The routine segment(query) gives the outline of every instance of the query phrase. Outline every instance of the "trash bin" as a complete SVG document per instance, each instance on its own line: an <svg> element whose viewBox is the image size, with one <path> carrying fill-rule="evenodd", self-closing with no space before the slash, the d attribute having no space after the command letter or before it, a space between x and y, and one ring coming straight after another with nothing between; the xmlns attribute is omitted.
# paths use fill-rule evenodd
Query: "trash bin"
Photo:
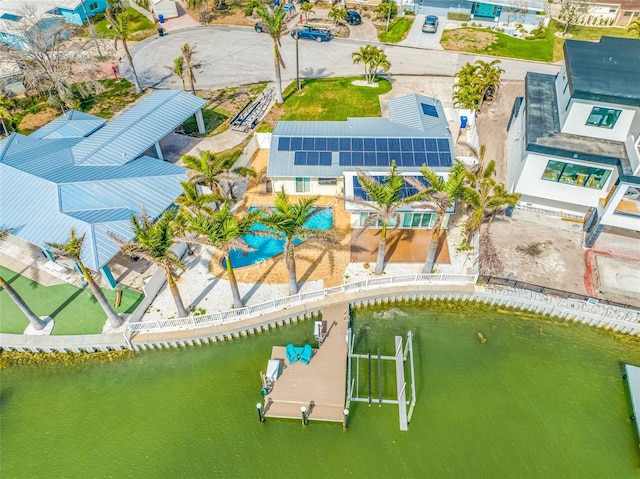
<svg viewBox="0 0 640 479"><path fill-rule="evenodd" d="M163 37L165 33L164 28L162 27L158 27L160 28L157 28L158 33L160 37Z"/></svg>
<svg viewBox="0 0 640 479"><path fill-rule="evenodd" d="M461 116L460 119L461 125L460 123L460 128L462 129L466 128L467 123L468 119L466 116Z"/></svg>
<svg viewBox="0 0 640 479"><path fill-rule="evenodd" d="M160 24L163 24L164 22L164 16L163 14L159 14L158 16L158 20Z"/></svg>

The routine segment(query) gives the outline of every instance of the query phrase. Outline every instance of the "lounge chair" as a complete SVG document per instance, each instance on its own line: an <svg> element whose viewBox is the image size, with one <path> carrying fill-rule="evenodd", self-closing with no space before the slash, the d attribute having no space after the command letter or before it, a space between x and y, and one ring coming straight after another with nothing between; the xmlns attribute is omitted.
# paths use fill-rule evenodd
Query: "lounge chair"
<svg viewBox="0 0 640 479"><path fill-rule="evenodd" d="M288 344L285 351L287 359L291 365L296 362L300 359L300 356L296 350L296 349L292 344Z"/></svg>
<svg viewBox="0 0 640 479"><path fill-rule="evenodd" d="M300 360L303 364L308 365L313 355L313 351L311 346L307 344L307 345L304 346L302 354L300 356Z"/></svg>

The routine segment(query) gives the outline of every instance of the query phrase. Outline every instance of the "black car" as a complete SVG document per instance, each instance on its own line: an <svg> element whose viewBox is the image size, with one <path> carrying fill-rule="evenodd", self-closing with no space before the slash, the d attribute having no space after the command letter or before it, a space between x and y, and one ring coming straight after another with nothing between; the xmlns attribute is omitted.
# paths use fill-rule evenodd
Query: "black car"
<svg viewBox="0 0 640 479"><path fill-rule="evenodd" d="M363 22L362 21L360 14L356 11L347 11L347 15L346 22L350 25L359 25Z"/></svg>

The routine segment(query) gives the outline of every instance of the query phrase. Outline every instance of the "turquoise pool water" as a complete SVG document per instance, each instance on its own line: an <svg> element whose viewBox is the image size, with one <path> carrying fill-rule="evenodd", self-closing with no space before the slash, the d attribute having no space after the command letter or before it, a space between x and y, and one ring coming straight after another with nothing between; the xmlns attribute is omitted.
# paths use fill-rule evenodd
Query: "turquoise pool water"
<svg viewBox="0 0 640 479"><path fill-rule="evenodd" d="M3 370L0 385L1 474L3 478L166 478L251 478L274 477L332 478L537 479L640 479L640 455L626 387L621 377L621 363L640 364L640 343L580 325L550 322L542 319L481 307L441 307L428 304L396 307L408 316L375 317L382 308L355 311L356 352L393 354L393 336L413 330L417 380L417 404L408 432L398 430L398 413L395 405L352 403L350 427L345 431L339 424L311 423L305 428L295 420L268 420L259 424L255 406L261 399L259 372L265 370L273 345L313 343L313 321L302 322L239 340L183 349L144 352L129 360L73 368L37 367ZM476 333L481 330L488 341L482 346ZM383 392L394 390L384 376Z"/></svg>
<svg viewBox="0 0 640 479"><path fill-rule="evenodd" d="M244 241L255 250L246 254L233 249L230 255L231 263L234 268L239 268L252 265L282 253L284 249L284 240L251 234L243 237ZM306 224L306 227L324 230L330 230L333 226L333 208L327 208L322 210L311 218ZM255 230L268 230L265 226L257 224L251 229ZM293 242L296 246L302 242L299 239ZM251 207L248 211L254 211L259 208ZM226 263L223 259L222 265L226 268Z"/></svg>

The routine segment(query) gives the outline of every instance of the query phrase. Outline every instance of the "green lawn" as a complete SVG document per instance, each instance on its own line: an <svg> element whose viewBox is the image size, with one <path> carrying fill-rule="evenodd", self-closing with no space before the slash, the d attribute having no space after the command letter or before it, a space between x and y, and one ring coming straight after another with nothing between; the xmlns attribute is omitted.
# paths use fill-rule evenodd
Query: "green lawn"
<svg viewBox="0 0 640 479"><path fill-rule="evenodd" d="M391 24L388 31L386 31L386 26L378 27L378 37L381 42L390 43L397 43L405 39L408 33L411 28L415 18L414 16L410 16L406 17L397 17Z"/></svg>
<svg viewBox="0 0 640 479"><path fill-rule="evenodd" d="M129 17L129 31L132 35L136 32L141 32L147 30L153 30L155 31L154 24L144 16L132 8L127 8L126 11ZM95 23L96 32L101 36L109 38L114 38L114 32L112 28L109 28L109 21L105 18L103 18Z"/></svg>
<svg viewBox="0 0 640 479"><path fill-rule="evenodd" d="M484 28L463 28L451 30L444 30L441 43L445 49L473 53L546 62L557 61L563 58L562 46L565 40L555 35L563 30L563 26L555 20L551 20L544 39L530 40L510 36L503 33ZM597 41L602 36L631 37L626 30L619 28L586 27L573 26L569 32L574 40L584 40Z"/></svg>
<svg viewBox="0 0 640 479"><path fill-rule="evenodd" d="M36 315L43 316L51 316L54 320L54 328L52 334L57 335L82 334L93 334L100 333L106 320L106 315L94 298L89 288L83 289L67 284L48 287L43 286L4 267L0 267L0 274L16 291L23 299ZM0 288L0 333L22 334L28 324L28 320L8 296ZM115 310L120 313L132 313L143 298L141 294L135 291L124 289L120 307ZM104 289L105 293L110 303L114 304L116 296L116 290Z"/></svg>
<svg viewBox="0 0 640 479"><path fill-rule="evenodd" d="M295 82L285 92L284 112L280 120L340 121L344 121L349 117L379 117L381 113L380 105L378 96L391 90L391 84L385 79L377 79L377 88L353 85L354 80L363 80L363 77L344 77L342 78L318 79L303 80L301 91L295 92Z"/></svg>

